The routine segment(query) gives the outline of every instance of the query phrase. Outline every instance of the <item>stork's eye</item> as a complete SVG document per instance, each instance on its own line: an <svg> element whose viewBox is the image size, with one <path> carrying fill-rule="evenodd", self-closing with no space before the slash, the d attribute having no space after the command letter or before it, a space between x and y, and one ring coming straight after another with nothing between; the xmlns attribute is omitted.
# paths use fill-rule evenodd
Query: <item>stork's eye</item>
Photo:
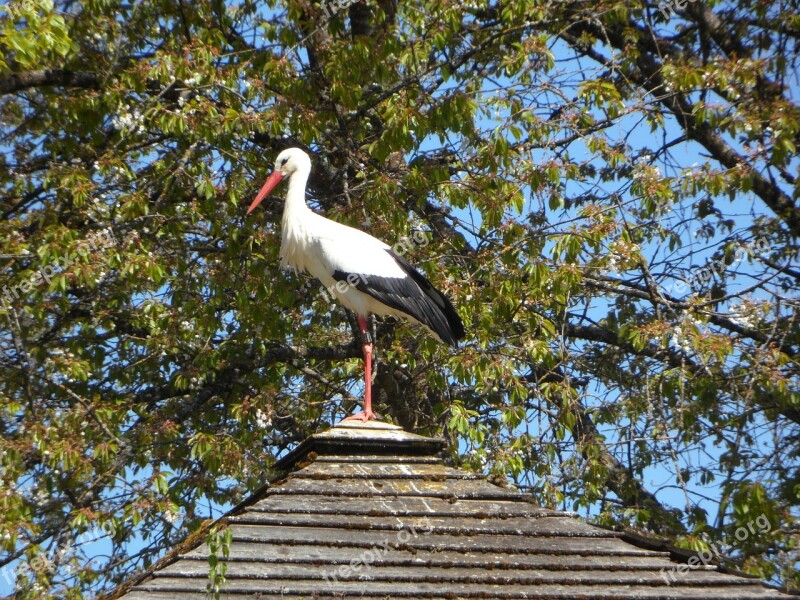
<svg viewBox="0 0 800 600"><path fill-rule="evenodd" d="M280 162L281 166L283 166L288 162L288 158L283 158Z"/></svg>

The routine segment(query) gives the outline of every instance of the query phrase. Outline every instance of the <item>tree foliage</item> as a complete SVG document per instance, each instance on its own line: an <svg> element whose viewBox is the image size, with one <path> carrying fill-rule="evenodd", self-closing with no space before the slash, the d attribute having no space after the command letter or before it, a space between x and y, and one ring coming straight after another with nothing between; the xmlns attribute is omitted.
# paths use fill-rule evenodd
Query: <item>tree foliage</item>
<svg viewBox="0 0 800 600"><path fill-rule="evenodd" d="M152 560L214 512L264 484L275 455L352 410L360 396L360 354L354 320L306 278L278 270L281 203L275 201L247 219L244 210L280 149L296 144L315 154L308 198L318 211L402 246L405 254L454 300L470 332L464 346L452 352L413 327L388 319L377 322L376 406L383 415L422 433L445 433L461 465L509 478L543 504L570 507L601 523L639 527L693 548L719 548L725 560L770 580L797 587L800 414L798 268L800 112L797 81L800 10L795 3L741 2L541 1L366 0L356 3L148 0L143 2L12 0L0 10L1 233L0 268L0 568L13 568L20 597L69 596L109 587Z"/></svg>

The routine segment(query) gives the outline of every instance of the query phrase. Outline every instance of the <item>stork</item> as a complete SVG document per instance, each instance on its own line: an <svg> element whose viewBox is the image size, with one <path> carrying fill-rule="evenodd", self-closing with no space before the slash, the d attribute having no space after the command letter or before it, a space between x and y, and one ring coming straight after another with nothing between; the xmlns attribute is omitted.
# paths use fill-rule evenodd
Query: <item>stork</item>
<svg viewBox="0 0 800 600"><path fill-rule="evenodd" d="M364 411L344 419L367 421L376 418L371 405L371 380L373 345L368 326L368 314L401 316L423 325L439 340L455 347L465 333L462 321L450 301L421 274L391 247L367 233L328 219L312 211L305 202L305 188L311 169L310 157L299 148L291 148L281 152L277 157L273 171L247 210L249 215L283 179L288 179L288 190L282 218L281 265L310 273L347 308L355 313L363 339L364 375Z"/></svg>

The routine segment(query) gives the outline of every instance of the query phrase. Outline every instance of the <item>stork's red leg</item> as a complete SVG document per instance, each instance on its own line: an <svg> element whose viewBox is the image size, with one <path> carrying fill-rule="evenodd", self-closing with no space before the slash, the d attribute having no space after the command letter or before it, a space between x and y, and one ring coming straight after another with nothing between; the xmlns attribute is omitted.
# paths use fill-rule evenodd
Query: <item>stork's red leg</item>
<svg viewBox="0 0 800 600"><path fill-rule="evenodd" d="M371 408L371 379L372 363L373 343L365 343L363 347L365 370L365 383L364 406L364 410L365 420L375 419L376 417Z"/></svg>
<svg viewBox="0 0 800 600"><path fill-rule="evenodd" d="M372 361L373 345L371 338L367 321L364 316L358 314L358 321L361 332L364 339L363 350L365 371L364 406L364 411L350 416L342 420L357 420L365 422L369 420L376 419L376 415L373 412L371 406L371 383Z"/></svg>

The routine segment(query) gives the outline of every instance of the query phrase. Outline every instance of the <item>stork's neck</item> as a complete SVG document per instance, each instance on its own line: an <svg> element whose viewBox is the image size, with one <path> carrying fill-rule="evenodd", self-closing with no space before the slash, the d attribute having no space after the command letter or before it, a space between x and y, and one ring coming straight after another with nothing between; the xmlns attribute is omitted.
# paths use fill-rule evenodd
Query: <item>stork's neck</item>
<svg viewBox="0 0 800 600"><path fill-rule="evenodd" d="M281 264L285 267L291 267L298 271L306 270L306 258L303 251L307 244L307 240L310 234L309 227L314 213L309 209L305 201L305 191L308 175L308 171L297 170L290 178L282 219Z"/></svg>
<svg viewBox="0 0 800 600"><path fill-rule="evenodd" d="M290 177L282 221L282 225L284 232L289 228L301 222L303 214L310 211L305 201L305 193L306 185L309 174L308 171L298 170Z"/></svg>

